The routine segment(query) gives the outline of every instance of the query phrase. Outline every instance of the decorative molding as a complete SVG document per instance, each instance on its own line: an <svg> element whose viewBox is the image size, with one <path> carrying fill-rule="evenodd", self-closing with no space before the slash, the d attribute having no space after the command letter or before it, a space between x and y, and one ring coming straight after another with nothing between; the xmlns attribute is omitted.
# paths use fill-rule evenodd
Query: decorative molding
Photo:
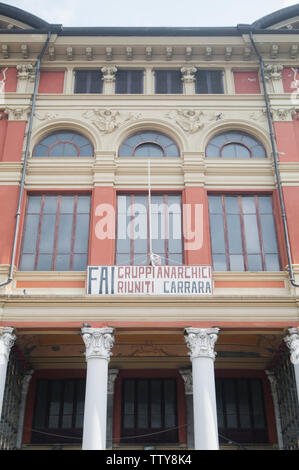
<svg viewBox="0 0 299 470"><path fill-rule="evenodd" d="M111 351L115 340L113 334L115 329L108 327L99 329L95 328L85 327L81 329L81 335L86 347L86 351L85 355L87 360L93 358L100 358L105 359L109 361L112 354Z"/></svg>
<svg viewBox="0 0 299 470"><path fill-rule="evenodd" d="M299 328L289 328L289 335L286 337L284 339L290 351L290 357L291 361L294 365L298 365L299 363Z"/></svg>
<svg viewBox="0 0 299 470"><path fill-rule="evenodd" d="M130 113L125 119L118 119L121 113L117 111L113 111L110 109L106 108L104 109L96 109L88 111L83 114L84 117L89 120L104 134L110 134L124 123L134 119L138 119L140 116L140 114L134 114Z"/></svg>
<svg viewBox="0 0 299 470"><path fill-rule="evenodd" d="M180 369L179 371L181 375L184 382L185 390L185 394L188 395L192 395L193 393L193 380L192 369L190 368L186 369Z"/></svg>
<svg viewBox="0 0 299 470"><path fill-rule="evenodd" d="M296 44L294 44L290 46L290 58L293 59L297 59L298 49L298 45Z"/></svg>
<svg viewBox="0 0 299 470"><path fill-rule="evenodd" d="M214 360L216 356L214 349L215 344L218 338L219 328L209 328L205 329L199 328L190 328L185 329L185 339L187 346L191 351L189 354L192 360L201 357L210 358Z"/></svg>
<svg viewBox="0 0 299 470"><path fill-rule="evenodd" d="M29 63L24 63L26 64L18 64L17 67L17 74L18 80L25 80L27 81L32 75L34 69L33 64Z"/></svg>
<svg viewBox="0 0 299 470"><path fill-rule="evenodd" d="M283 65L275 63L267 63L269 64L265 64L265 78L268 80L281 80L282 76Z"/></svg>
<svg viewBox="0 0 299 470"><path fill-rule="evenodd" d="M21 52L23 56L23 59L28 59L29 55L29 50L28 45L24 44L22 44L21 47Z"/></svg>
<svg viewBox="0 0 299 470"><path fill-rule="evenodd" d="M27 121L29 113L30 113L30 107L22 108L20 108L6 107L4 111L8 116L8 120L11 121Z"/></svg>
<svg viewBox="0 0 299 470"><path fill-rule="evenodd" d="M152 47L146 47L145 52L145 56L146 60L152 60L153 52L153 51Z"/></svg>
<svg viewBox="0 0 299 470"><path fill-rule="evenodd" d="M196 73L197 69L196 67L192 66L185 66L181 68L182 77L182 81L185 83L192 83L195 81L195 77L194 74Z"/></svg>
<svg viewBox="0 0 299 470"><path fill-rule="evenodd" d="M9 49L8 45L4 44L2 46L1 44L2 55L3 59L8 59L9 57Z"/></svg>
<svg viewBox="0 0 299 470"><path fill-rule="evenodd" d="M203 127L204 123L202 121L202 117L204 113L201 111L197 111L193 109L182 109L180 110L172 111L167 114L167 117L174 120L184 131L190 134L193 134Z"/></svg>
<svg viewBox="0 0 299 470"><path fill-rule="evenodd" d="M272 44L271 46L270 53L270 57L273 59L277 59L279 52L279 46L276 44Z"/></svg>
<svg viewBox="0 0 299 470"><path fill-rule="evenodd" d="M118 375L119 371L118 369L109 369L108 372L108 382L107 393L110 394L114 394L114 388L116 379Z"/></svg>
<svg viewBox="0 0 299 470"><path fill-rule="evenodd" d="M89 61L93 60L93 48L91 47L86 47L85 51L86 55L86 59Z"/></svg>
<svg viewBox="0 0 299 470"><path fill-rule="evenodd" d="M282 108L275 108L271 107L271 114L274 121L292 121L293 119L293 114L297 113L294 107Z"/></svg>
<svg viewBox="0 0 299 470"><path fill-rule="evenodd" d="M127 60L133 60L133 48L131 47L126 47L126 54Z"/></svg>
<svg viewBox="0 0 299 470"><path fill-rule="evenodd" d="M34 115L36 118L37 119L41 121L51 121L58 118L59 114L57 113L46 112L42 113L35 113Z"/></svg>
<svg viewBox="0 0 299 470"><path fill-rule="evenodd" d="M232 47L226 47L225 50L224 56L226 61L228 61L232 59L233 50Z"/></svg>
<svg viewBox="0 0 299 470"><path fill-rule="evenodd" d="M14 333L14 328L10 327L3 327L5 328L0 328L0 332L2 329L2 332L0 336L0 364L3 364L8 361L10 352L16 340L16 336Z"/></svg>
<svg viewBox="0 0 299 470"><path fill-rule="evenodd" d="M67 60L72 61L74 58L74 52L72 47L67 47L66 51L67 59Z"/></svg>
<svg viewBox="0 0 299 470"><path fill-rule="evenodd" d="M192 54L193 52L192 47L186 47L185 50L185 56L186 60L191 60L192 58Z"/></svg>
<svg viewBox="0 0 299 470"><path fill-rule="evenodd" d="M115 75L117 71L117 67L114 65L110 65L108 66L104 66L101 70L102 74L103 72L103 76L102 80L106 83L110 83L115 81Z"/></svg>
<svg viewBox="0 0 299 470"><path fill-rule="evenodd" d="M48 53L49 59L50 61L54 61L56 59L56 55L55 48L54 46L49 46Z"/></svg>

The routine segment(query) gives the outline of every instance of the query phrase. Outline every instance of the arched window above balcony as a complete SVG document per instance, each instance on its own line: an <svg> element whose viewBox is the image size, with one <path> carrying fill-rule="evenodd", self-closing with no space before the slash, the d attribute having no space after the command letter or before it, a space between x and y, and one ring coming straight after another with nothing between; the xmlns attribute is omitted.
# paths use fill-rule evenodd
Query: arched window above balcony
<svg viewBox="0 0 299 470"><path fill-rule="evenodd" d="M156 158L167 157L179 157L179 149L175 142L169 137L159 132L153 131L139 131L126 139L122 144L119 151L119 157L124 157Z"/></svg>
<svg viewBox="0 0 299 470"><path fill-rule="evenodd" d="M43 138L35 147L33 153L33 157L92 157L94 154L93 146L87 138L77 132L65 130L63 131L57 131L50 134Z"/></svg>
<svg viewBox="0 0 299 470"><path fill-rule="evenodd" d="M266 158L267 156L264 148L260 142L254 137L244 132L236 131L227 131L213 137L208 144L206 150L206 158L244 159L253 158Z"/></svg>

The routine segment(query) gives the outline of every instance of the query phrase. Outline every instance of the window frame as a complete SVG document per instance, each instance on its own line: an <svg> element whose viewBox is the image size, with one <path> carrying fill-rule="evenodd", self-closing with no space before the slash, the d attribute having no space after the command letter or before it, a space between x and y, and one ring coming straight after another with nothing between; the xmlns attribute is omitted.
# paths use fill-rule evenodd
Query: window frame
<svg viewBox="0 0 299 470"><path fill-rule="evenodd" d="M150 266L150 251L149 216L150 216L149 209L149 197L148 193L142 192L136 192L124 193L120 192L117 193L116 212L116 233L115 265L120 266L124 264L117 263L117 259L118 255L128 255L130 262L125 265L129 266ZM145 255L147 258L147 264L135 264L134 259L136 255L134 248L134 238L130 237L130 252L128 253L118 251L118 218L119 214L118 207L118 196L123 196L130 197L131 199L130 207L134 207L136 196L145 196L147 203L146 209L147 215L147 252ZM183 223L183 213L182 206L183 208L182 194L178 192L171 192L163 193L157 192L152 192L152 196L163 196L163 204L168 205L168 196L180 196L181 218L181 253L170 253L170 255L181 255L182 259L181 264L172 264L168 262L171 258L169 255L169 241L166 235L164 239L164 246L165 250L163 256L167 262L166 266L184 265L184 246ZM134 213L130 215L130 224L134 219ZM165 229L168 230L168 224L165 220ZM167 214L163 213L164 217L166 218ZM141 253L139 257L143 256Z"/></svg>
<svg viewBox="0 0 299 470"><path fill-rule="evenodd" d="M50 193L52 192L43 193L37 192L39 193L31 193L27 194L26 208L24 213L23 228L21 239L21 246L19 258L19 271L24 272L58 272L62 270L56 270L57 256L62 255L69 256L69 269L64 269L63 271L73 272L74 258L75 255L86 255L87 259L86 264L87 268L89 255L90 239L91 215L91 205L92 199L90 193ZM41 235L44 213L45 197L57 196L58 200L57 199L56 213L50 213L55 215L55 225L53 247L53 251L50 253L42 253L43 255L47 254L52 256L51 266L51 270L38 269L38 266L40 254L40 247ZM58 253L58 242L60 217L64 214L60 212L62 198L70 196L74 198L73 212L66 213L73 216L72 225L71 250L67 253ZM78 199L80 196L85 197L89 197L89 222L87 232L88 242L87 251L78 253L74 251L75 245L75 239L77 224L77 218L78 214L77 210L78 204ZM26 221L28 215L38 215L38 227L37 236L35 240L35 247L34 252L25 252L24 248L26 233ZM28 210L30 197L41 197L40 209L39 213L35 212L29 214ZM34 269L32 270L22 269L22 259L23 255L30 255L34 256ZM87 212L78 213L80 214L87 214Z"/></svg>
<svg viewBox="0 0 299 470"><path fill-rule="evenodd" d="M205 153L205 158L210 159L216 159L221 158L224 160L230 160L228 159L237 160L248 160L252 159L257 160L263 160L267 158L267 153L265 148L263 144L254 136L246 132L238 130L230 130L218 133L211 138L206 146ZM249 154L249 158L231 157L232 158L223 157L222 153L224 148L229 145L234 145L241 146L246 148ZM238 141L233 139L228 141L224 143L220 146L213 144L214 139L221 136L224 136L231 133L235 133L240 135L240 140ZM210 144L216 148L218 147L218 156L207 156L207 151ZM264 151L265 157L258 157L254 156L254 147L261 147ZM255 145L250 146L242 142L242 139L248 137L256 141Z"/></svg>
<svg viewBox="0 0 299 470"><path fill-rule="evenodd" d="M75 69L74 72L75 75L74 80L74 94L103 94L103 74L100 69ZM76 91L78 86L79 75L85 73L86 73L86 78L85 91ZM100 88L98 92L91 91L93 78L93 74L95 74L97 73L99 74L99 78Z"/></svg>
<svg viewBox="0 0 299 470"><path fill-rule="evenodd" d="M77 410L80 402L79 399L79 386L81 381L83 401L82 400L83 406L82 420L84 417L84 406L85 398L86 378L82 377L50 378L44 377L46 378L40 377L36 383L35 401L33 410L32 421L32 428L31 443L35 444L60 443L76 443L81 446L83 431L83 422L81 427L77 427L74 425L77 418ZM49 426L50 410L52 387L55 382L59 382L61 384L58 419L59 425L55 428ZM74 394L72 414L72 426L68 428L63 427L64 407L64 393L68 383L73 383L74 387ZM38 403L38 397L39 387L41 387L42 382L46 383L46 398L44 408L45 415L44 418L44 427L39 427L36 426Z"/></svg>
<svg viewBox="0 0 299 470"><path fill-rule="evenodd" d="M146 158L154 158L152 159L161 158L180 158L181 156L179 147L174 139L166 134L162 132L154 130L150 130L146 129L147 130L141 130L134 133L126 137L119 147L118 152L118 158L139 158L137 159ZM143 144L152 144L156 145L160 147L163 153L163 157L154 157L140 156L136 156L136 150ZM128 140L136 136L141 135L148 133L156 133L156 140L148 139L144 139L139 142L134 146L127 144ZM160 136L162 137L166 137L172 142L171 146L175 145L177 152L178 156L172 156L167 154L169 145L164 147L158 140ZM124 145L132 148L132 153L128 156L124 156L120 155L121 150Z"/></svg>
<svg viewBox="0 0 299 470"><path fill-rule="evenodd" d="M178 386L178 381L176 377L123 377L121 383L121 424L120 443L134 444L167 443L177 444L179 441L179 434L178 423L179 419L178 400L179 395ZM161 384L161 404L160 415L162 426L158 428L151 428L151 383L159 381ZM144 428L138 427L138 383L146 380L148 393L147 408L148 427ZM128 432L128 428L124 428L125 412L125 386L126 382L133 382L134 386L134 426L131 432ZM167 430L165 423L165 405L166 403L164 385L165 381L171 381L173 384L174 398L174 415L175 425ZM148 437L144 434L151 434ZM134 439L133 436L139 436Z"/></svg>
<svg viewBox="0 0 299 470"><path fill-rule="evenodd" d="M178 95L183 94L183 86L182 75L180 69L156 69L154 70L155 78L155 85L154 90L155 88L155 94L160 94L158 95L167 94L173 94ZM166 75L166 91L158 91L158 85L160 86L161 82L159 83L159 73L165 73ZM179 91L173 91L171 87L175 88L177 86ZM175 79L174 77L174 72L179 75ZM179 79L178 81L176 80Z"/></svg>
<svg viewBox="0 0 299 470"><path fill-rule="evenodd" d="M225 198L227 197L234 196L238 198L238 205L239 211L237 215L239 216L242 246L242 253L244 270L240 270L235 272L277 272L275 271L267 270L265 258L266 253L264 252L262 231L261 224L261 215L258 204L258 197L263 196L267 196L271 198L272 215L275 233L275 241L277 248L277 253L274 254L278 257L279 268L280 272L282 268L282 262L278 237L277 223L276 222L273 194L265 193L229 193L210 192L208 195L208 205L209 203L209 198L215 196L220 196L221 198L222 215L224 235L225 253L214 253L213 249L212 240L211 217L210 206L209 209L210 235L213 270L214 268L215 271L213 259L214 255L224 255L226 260L226 269L219 271L222 272L228 272L233 271L231 268L228 233L227 215L225 203ZM255 209L255 214L257 223L260 252L253 255L257 254L260 256L262 269L253 271L248 269L248 256L244 223L244 215L242 207L242 198L247 196L254 197Z"/></svg>
<svg viewBox="0 0 299 470"><path fill-rule="evenodd" d="M94 147L88 138L84 135L79 132L69 129L63 129L61 130L56 130L43 136L34 147L32 153L32 158L43 158L59 159L64 158L68 159L75 158L75 159L80 158L94 158ZM67 155L60 155L56 156L50 155L52 149L61 144L69 144L73 146L77 151L77 155L65 156ZM80 137L87 142L80 146L72 140L68 140L62 139L56 141L49 145L43 143L46 139L52 136L59 135L59 134L63 135L64 134L73 134L73 138ZM48 149L45 156L35 155L36 150L39 146L42 146ZM85 147L88 146L91 150L92 155L88 156L84 155L81 155L81 147Z"/></svg>
<svg viewBox="0 0 299 470"><path fill-rule="evenodd" d="M224 75L224 71L221 69L204 69L198 68L195 74L195 94L224 94L224 81L223 79ZM199 91L200 82L199 77L200 73L204 73L206 82L206 86L207 90L206 92ZM213 73L216 73L214 72L219 73L219 89L221 89L221 91L213 91Z"/></svg>
<svg viewBox="0 0 299 470"><path fill-rule="evenodd" d="M144 94L144 79L145 73L144 69L118 69L116 73L115 88L115 93L116 95L129 94L135 94L140 95ZM140 77L137 79L140 80L139 86L140 84L140 91L136 93L131 91L132 81L133 83L134 78L133 76L136 72L140 74ZM118 91L119 81L120 74L126 74L126 91L121 91L123 92Z"/></svg>
<svg viewBox="0 0 299 470"><path fill-rule="evenodd" d="M218 423L218 427L220 442L227 443L227 439L231 439L239 443L262 444L269 443L268 424L268 418L265 400L264 381L261 377L248 377L226 376L224 377L216 375L215 380L216 396ZM262 427L256 427L254 423L254 410L252 386L253 382L258 382L260 389L260 396L264 426ZM248 395L248 406L250 426L246 427L241 425L241 416L240 403L241 405L240 391L237 384L241 381L245 382ZM229 400L225 395L225 385L228 381L232 381L235 400L233 403L235 408L236 423L236 427L229 427L227 418L228 416L227 407L227 403ZM224 426L220 426L221 420L218 418L221 411ZM219 400L218 392L221 396L221 400Z"/></svg>

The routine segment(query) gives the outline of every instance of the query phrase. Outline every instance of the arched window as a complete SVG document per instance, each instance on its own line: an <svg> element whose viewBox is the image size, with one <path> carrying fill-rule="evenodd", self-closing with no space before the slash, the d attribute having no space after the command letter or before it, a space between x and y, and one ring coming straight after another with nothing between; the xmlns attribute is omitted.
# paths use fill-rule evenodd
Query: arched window
<svg viewBox="0 0 299 470"><path fill-rule="evenodd" d="M41 140L38 145L34 148L33 157L92 157L94 154L93 147L87 138L76 132L70 131L59 131L52 133Z"/></svg>
<svg viewBox="0 0 299 470"><path fill-rule="evenodd" d="M211 139L206 149L206 158L211 158L243 159L254 158L266 158L266 153L264 148L258 140L246 133L237 131L229 131L217 135Z"/></svg>
<svg viewBox="0 0 299 470"><path fill-rule="evenodd" d="M139 157L143 158L168 157L179 157L179 150L176 144L171 138L159 132L151 131L141 131L136 133L125 140L125 142L120 146L119 157Z"/></svg>

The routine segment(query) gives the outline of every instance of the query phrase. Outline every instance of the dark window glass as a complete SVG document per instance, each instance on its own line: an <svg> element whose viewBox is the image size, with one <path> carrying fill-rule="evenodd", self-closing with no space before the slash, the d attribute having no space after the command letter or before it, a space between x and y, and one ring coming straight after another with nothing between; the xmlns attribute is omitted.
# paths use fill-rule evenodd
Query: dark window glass
<svg viewBox="0 0 299 470"><path fill-rule="evenodd" d="M85 270L87 265L90 207L90 197L81 195L55 196L45 195L43 196L29 196L28 200L24 231L20 266L20 270L25 271L31 271L35 270L44 271L49 271L53 270L60 271L76 270L81 271Z"/></svg>
<svg viewBox="0 0 299 470"><path fill-rule="evenodd" d="M220 158L237 159L260 158L266 158L266 153L264 147L253 137L243 132L234 131L230 131L218 135L212 138L206 148L206 158Z"/></svg>
<svg viewBox="0 0 299 470"><path fill-rule="evenodd" d="M155 92L158 94L179 94L183 93L183 88L181 71L177 70L155 70Z"/></svg>
<svg viewBox="0 0 299 470"><path fill-rule="evenodd" d="M118 215L117 224L118 228L116 260L116 265L145 265L150 264L150 239L149 216L150 216L148 195L118 195ZM159 256L162 265L183 265L182 223L181 204L181 197L178 195L152 195L151 200L151 218L152 252Z"/></svg>
<svg viewBox="0 0 299 470"><path fill-rule="evenodd" d="M264 403L262 380L259 379L238 378L216 378L216 396L217 406L218 426L220 438L220 442L226 442L230 439L239 443L268 443L268 437Z"/></svg>
<svg viewBox="0 0 299 470"><path fill-rule="evenodd" d="M32 443L75 443L80 444L83 430L83 420L85 393L85 379L70 379L56 380L45 379L37 381L36 402L33 422Z"/></svg>
<svg viewBox="0 0 299 470"><path fill-rule="evenodd" d="M138 443L161 442L166 442L173 443L178 441L177 420L177 402L176 379L155 379L141 378L139 379L123 379L122 406L122 442Z"/></svg>
<svg viewBox="0 0 299 470"><path fill-rule="evenodd" d="M87 138L75 132L63 131L57 131L42 139L39 143L34 149L33 153L33 157L92 157L94 154L93 147Z"/></svg>
<svg viewBox="0 0 299 470"><path fill-rule="evenodd" d="M102 74L100 70L75 70L75 94L83 93L92 94L90 93L98 94L102 93L103 85Z"/></svg>
<svg viewBox="0 0 299 470"><path fill-rule="evenodd" d="M195 89L197 94L224 94L223 85L223 72L219 70L197 70L195 77Z"/></svg>
<svg viewBox="0 0 299 470"><path fill-rule="evenodd" d="M144 72L141 70L118 70L116 74L115 93L118 94L143 94L143 80Z"/></svg>
<svg viewBox="0 0 299 470"><path fill-rule="evenodd" d="M119 152L119 157L138 157L142 158L157 157L179 157L179 149L173 140L166 135L159 132L151 131L141 131L128 137L121 146Z"/></svg>
<svg viewBox="0 0 299 470"><path fill-rule="evenodd" d="M214 270L222 271L280 271L280 262L272 204L272 200L271 196L259 196L255 195L251 196L231 195L233 196L210 195L209 199L210 227Z"/></svg>

